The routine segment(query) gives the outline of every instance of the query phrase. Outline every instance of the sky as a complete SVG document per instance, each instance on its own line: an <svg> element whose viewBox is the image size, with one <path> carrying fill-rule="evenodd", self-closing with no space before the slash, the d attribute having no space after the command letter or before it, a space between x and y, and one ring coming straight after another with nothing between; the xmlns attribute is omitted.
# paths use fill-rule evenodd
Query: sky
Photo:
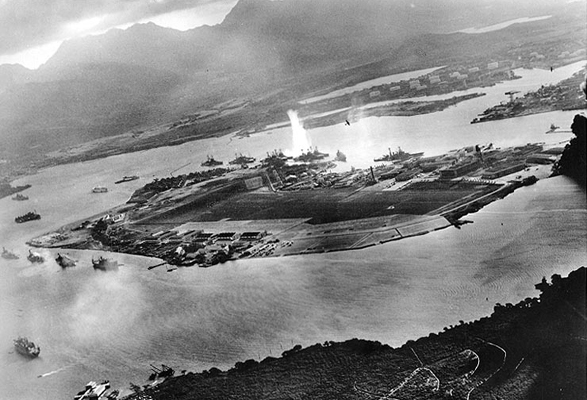
<svg viewBox="0 0 587 400"><path fill-rule="evenodd" d="M31 69L37 68L55 53L63 41L91 34L99 34L113 28L124 29L136 23L153 22L161 26L181 30L186 30L203 25L214 25L220 23L238 0L0 0L0 64L20 64Z"/></svg>

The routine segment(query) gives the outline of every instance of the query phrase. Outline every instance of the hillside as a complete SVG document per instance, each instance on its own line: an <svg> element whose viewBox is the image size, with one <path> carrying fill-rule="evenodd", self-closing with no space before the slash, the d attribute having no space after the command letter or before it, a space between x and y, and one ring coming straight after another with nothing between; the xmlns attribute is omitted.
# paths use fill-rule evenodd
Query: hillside
<svg viewBox="0 0 587 400"><path fill-rule="evenodd" d="M36 71L9 66L0 66L0 131L4 140L0 153L0 159L10 160L9 171L17 170L16 164L39 162L45 153L64 147L178 120L204 110L209 110L230 99L249 104L250 108L231 116L231 121L214 122L214 126L248 128L247 122L261 118L273 123L267 114L282 113L304 96L392 73L477 59L482 62L492 58L503 59L510 48L548 37L553 49L563 41L579 45L584 35L577 24L584 26L583 9L575 3L554 7L550 1L540 6L531 6L525 1L499 8L505 1L481 1L472 6L464 0L431 4L421 1L292 0L282 1L258 0L240 0L220 25L200 27L184 32L163 28L151 23L135 25L126 30L114 29L102 35L79 38L65 42L51 59ZM449 32L473 26L479 26L512 18L544 15L553 14L551 19L531 23L514 25L500 31L477 35ZM198 127L199 136L209 136L217 132L203 132L204 127Z"/></svg>
<svg viewBox="0 0 587 400"><path fill-rule="evenodd" d="M327 342L302 349L300 345L284 352L280 358L268 357L260 362L253 360L238 362L229 371L221 371L215 368L199 373L190 373L170 379L151 389L144 390L128 399L277 399L307 398L318 399L453 399L457 398L518 400L529 399L584 399L587 393L585 382L586 336L587 331L585 286L587 269L582 267L563 278L559 275L553 275L549 284L545 279L535 287L541 292L538 298L527 298L517 304L496 305L492 315L473 322L466 323L462 321L438 334L432 333L427 337L408 342L400 348L395 349L381 343L354 339L341 343Z"/></svg>

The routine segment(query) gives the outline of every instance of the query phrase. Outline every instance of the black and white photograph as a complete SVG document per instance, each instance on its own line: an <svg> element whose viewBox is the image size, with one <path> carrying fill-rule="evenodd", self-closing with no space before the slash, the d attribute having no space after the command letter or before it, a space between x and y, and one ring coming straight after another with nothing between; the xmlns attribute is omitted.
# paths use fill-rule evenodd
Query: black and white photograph
<svg viewBox="0 0 587 400"><path fill-rule="evenodd" d="M327 400L578 400L587 398L587 130L587 0L0 0L0 400Z"/></svg>

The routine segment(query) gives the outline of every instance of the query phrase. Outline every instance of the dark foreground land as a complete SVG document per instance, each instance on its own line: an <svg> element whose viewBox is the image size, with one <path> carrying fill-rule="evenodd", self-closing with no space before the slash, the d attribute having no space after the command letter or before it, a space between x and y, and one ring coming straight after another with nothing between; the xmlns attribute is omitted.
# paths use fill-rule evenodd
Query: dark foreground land
<svg viewBox="0 0 587 400"><path fill-rule="evenodd" d="M586 299L585 294L586 268L582 267L565 278L553 274L550 284L545 279L535 287L541 294L535 298L527 298L517 304L497 304L492 315L473 322L459 324L396 348L377 342L354 339L341 343L327 342L302 349L300 345L284 352L280 358L268 357L262 361L250 360L236 363L232 369L224 371L214 368L198 373L189 373L169 379L158 385L141 390L135 386L136 393L126 399L405 399L586 399L585 369L587 336Z"/></svg>

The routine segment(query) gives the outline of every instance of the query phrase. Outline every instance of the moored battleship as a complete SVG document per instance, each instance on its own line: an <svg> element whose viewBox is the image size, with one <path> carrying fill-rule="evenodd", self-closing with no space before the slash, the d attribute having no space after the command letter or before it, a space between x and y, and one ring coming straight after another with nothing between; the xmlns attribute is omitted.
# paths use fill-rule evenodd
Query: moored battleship
<svg viewBox="0 0 587 400"><path fill-rule="evenodd" d="M101 256L97 259L92 258L92 264L94 268L95 269L99 270L106 271L118 270L118 268L121 264L118 263L118 261L108 259L102 256Z"/></svg>
<svg viewBox="0 0 587 400"><path fill-rule="evenodd" d="M400 146L396 152L392 152L389 147L389 153L382 156L382 157L374 159L375 162L380 162L385 161L389 162L394 161L404 161L410 158L415 158L420 157L424 154L423 152L419 153L408 153L402 150Z"/></svg>
<svg viewBox="0 0 587 400"><path fill-rule="evenodd" d="M63 268L74 267L76 264L76 260L75 260L70 257L66 255L61 255L59 252L58 255L55 259L55 260L59 266Z"/></svg>
<svg viewBox="0 0 587 400"><path fill-rule="evenodd" d="M329 156L329 154L327 153L323 153L319 152L317 147L313 148L315 149L310 149L305 153L303 153L299 156L295 158L294 157L294 161L308 162L312 162L316 161L321 160Z"/></svg>
<svg viewBox="0 0 587 400"><path fill-rule="evenodd" d="M40 347L36 345L25 337L20 337L14 340L14 344L16 351L20 354L28 357L35 358L39 356L40 352Z"/></svg>
<svg viewBox="0 0 587 400"><path fill-rule="evenodd" d="M222 163L224 162L215 160L213 156L208 155L207 158L207 160L201 164L201 166L210 167L221 165L224 164Z"/></svg>
<svg viewBox="0 0 587 400"><path fill-rule="evenodd" d="M15 220L16 223L22 223L35 220L41 219L41 215L37 213L33 211L34 212L29 212L23 215L16 217Z"/></svg>
<svg viewBox="0 0 587 400"><path fill-rule="evenodd" d="M10 251L3 247L3 250L1 254L1 257L8 260L14 260L19 259L18 255L17 255L13 252Z"/></svg>
<svg viewBox="0 0 587 400"><path fill-rule="evenodd" d="M24 201L29 200L29 197L21 194L19 193L16 194L16 195L12 197L12 200L19 201Z"/></svg>
<svg viewBox="0 0 587 400"><path fill-rule="evenodd" d="M229 164L234 165L240 165L253 163L257 160L253 157L249 157L241 154L238 156L236 156L236 158L230 161L229 160Z"/></svg>
<svg viewBox="0 0 587 400"><path fill-rule="evenodd" d="M29 254L27 257L28 260L33 263L43 263L44 261L44 259L39 253L33 252L30 250L29 249Z"/></svg>

